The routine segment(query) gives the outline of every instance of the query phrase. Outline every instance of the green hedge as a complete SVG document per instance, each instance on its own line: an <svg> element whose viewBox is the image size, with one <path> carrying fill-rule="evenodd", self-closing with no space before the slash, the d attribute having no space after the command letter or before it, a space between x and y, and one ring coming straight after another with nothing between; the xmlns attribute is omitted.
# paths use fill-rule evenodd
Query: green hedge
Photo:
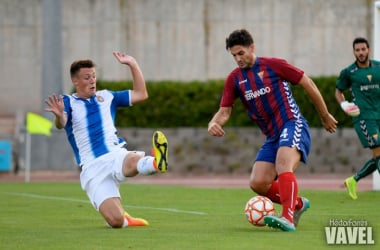
<svg viewBox="0 0 380 250"><path fill-rule="evenodd" d="M202 82L198 81L186 82L163 81L155 82L148 81L147 86L149 97L147 101L139 103L132 107L126 108L119 108L116 121L117 126L122 127L143 127L147 128L170 127L206 127L209 121L217 110L219 106L220 99L223 88L224 80L211 80L213 81ZM351 119L345 115L337 104L334 97L336 77L321 77L319 78L313 78L321 92L331 113L334 115L339 122L339 127L352 127ZM308 119L310 127L322 127L316 111L304 91L301 87L292 87L293 94L303 114ZM252 125L252 123L246 114L239 100L237 100L231 118L226 126L247 127ZM120 90L132 87L132 82L128 81L118 82L114 82L98 81L98 89Z"/></svg>

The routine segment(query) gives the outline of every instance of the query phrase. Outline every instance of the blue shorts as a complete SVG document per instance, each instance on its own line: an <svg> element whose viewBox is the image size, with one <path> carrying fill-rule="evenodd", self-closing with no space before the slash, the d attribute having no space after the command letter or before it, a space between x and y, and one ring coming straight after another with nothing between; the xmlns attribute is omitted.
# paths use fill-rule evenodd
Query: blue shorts
<svg viewBox="0 0 380 250"><path fill-rule="evenodd" d="M301 155L301 161L305 163L307 162L307 158L310 150L311 142L309 127L306 120L301 116L298 120L290 120L285 123L281 133L275 136L267 138L257 154L255 161L264 161L268 162L275 163L276 159L277 152L279 147L285 146L292 147L296 147L300 151Z"/></svg>

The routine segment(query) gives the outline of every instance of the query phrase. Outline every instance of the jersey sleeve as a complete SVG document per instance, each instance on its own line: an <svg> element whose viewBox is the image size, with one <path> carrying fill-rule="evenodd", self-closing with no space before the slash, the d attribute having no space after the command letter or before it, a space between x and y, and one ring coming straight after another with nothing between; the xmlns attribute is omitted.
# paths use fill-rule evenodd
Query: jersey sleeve
<svg viewBox="0 0 380 250"><path fill-rule="evenodd" d="M224 87L220 104L220 107L232 107L237 97L237 94L235 88L234 79L234 75L232 71L228 76L225 81Z"/></svg>
<svg viewBox="0 0 380 250"><path fill-rule="evenodd" d="M271 64L271 68L283 79L291 83L292 84L298 84L304 74L304 71L288 63L286 60L278 58L272 58L270 64Z"/></svg>
<svg viewBox="0 0 380 250"><path fill-rule="evenodd" d="M70 97L67 95L63 95L64 111L68 116L71 115L71 110Z"/></svg>
<svg viewBox="0 0 380 250"><path fill-rule="evenodd" d="M129 90L125 90L121 91L111 91L114 97L114 100L113 100L116 106L118 106L127 107L132 106L131 99L131 91Z"/></svg>
<svg viewBox="0 0 380 250"><path fill-rule="evenodd" d="M338 78L336 82L336 88L342 91L347 89L351 87L350 81L348 76L347 69L343 69L340 73Z"/></svg>

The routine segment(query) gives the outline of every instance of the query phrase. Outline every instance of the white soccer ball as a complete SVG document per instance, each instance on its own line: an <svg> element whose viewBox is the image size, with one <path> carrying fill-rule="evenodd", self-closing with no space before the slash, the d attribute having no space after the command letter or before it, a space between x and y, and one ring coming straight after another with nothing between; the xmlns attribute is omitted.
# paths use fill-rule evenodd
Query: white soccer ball
<svg viewBox="0 0 380 250"><path fill-rule="evenodd" d="M264 217L270 215L274 215L275 213L275 208L273 202L268 198L264 196L254 196L247 202L245 208L244 212L249 223L250 223L255 226L265 226L264 219Z"/></svg>

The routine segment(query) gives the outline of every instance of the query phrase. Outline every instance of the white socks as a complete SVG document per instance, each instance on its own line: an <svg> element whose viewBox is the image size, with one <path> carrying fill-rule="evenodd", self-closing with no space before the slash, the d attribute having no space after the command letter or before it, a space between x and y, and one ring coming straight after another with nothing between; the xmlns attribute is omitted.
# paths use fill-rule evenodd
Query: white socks
<svg viewBox="0 0 380 250"><path fill-rule="evenodd" d="M137 169L140 174L145 175L151 175L156 173L157 171L154 166L154 162L155 158L151 156L144 156L138 161L137 165Z"/></svg>

